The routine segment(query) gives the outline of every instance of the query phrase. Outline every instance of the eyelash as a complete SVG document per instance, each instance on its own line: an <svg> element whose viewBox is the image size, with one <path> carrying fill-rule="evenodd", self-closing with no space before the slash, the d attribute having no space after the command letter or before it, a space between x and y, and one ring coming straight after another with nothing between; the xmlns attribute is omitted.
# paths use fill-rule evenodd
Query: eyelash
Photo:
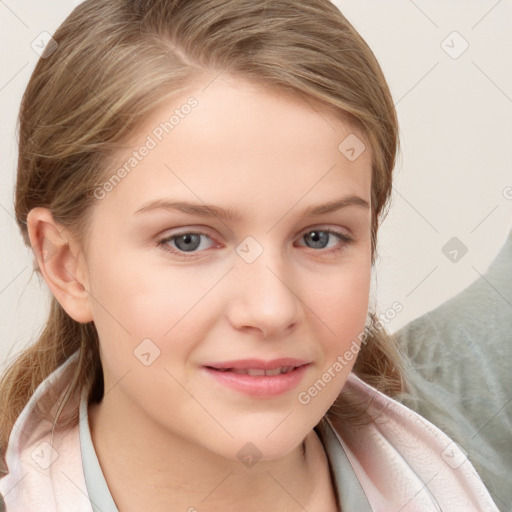
<svg viewBox="0 0 512 512"><path fill-rule="evenodd" d="M211 237L206 233L202 231L186 231L166 237L157 242L157 246L166 252L176 255L185 259L189 258L193 258L202 251L192 251L188 253L184 251L174 249L169 246L168 242L187 234L203 235L211 239ZM354 242L353 238L341 232L327 228L318 228L314 229L311 229L302 233L300 239L306 235L315 231L320 231L338 237L342 243L341 246L329 249L320 249L308 248L316 252L322 252L325 254L334 254L343 250L345 246Z"/></svg>

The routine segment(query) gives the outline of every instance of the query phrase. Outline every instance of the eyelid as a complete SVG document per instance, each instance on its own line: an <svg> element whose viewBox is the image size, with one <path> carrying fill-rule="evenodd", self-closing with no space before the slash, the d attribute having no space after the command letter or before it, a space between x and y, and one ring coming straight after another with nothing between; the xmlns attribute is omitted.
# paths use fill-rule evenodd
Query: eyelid
<svg viewBox="0 0 512 512"><path fill-rule="evenodd" d="M193 228L187 228L183 229L177 227L178 231L174 231L170 234L169 234L162 238L167 238L167 239L180 236L186 234L199 234L207 236L211 239L211 235L201 228L197 228L191 227Z"/></svg>
<svg viewBox="0 0 512 512"><path fill-rule="evenodd" d="M347 228L344 229L348 232L344 232L341 227L332 227L326 224L318 224L306 228L300 231L297 235L299 238L308 233L314 231L322 231L336 235L343 239L354 239L350 232Z"/></svg>

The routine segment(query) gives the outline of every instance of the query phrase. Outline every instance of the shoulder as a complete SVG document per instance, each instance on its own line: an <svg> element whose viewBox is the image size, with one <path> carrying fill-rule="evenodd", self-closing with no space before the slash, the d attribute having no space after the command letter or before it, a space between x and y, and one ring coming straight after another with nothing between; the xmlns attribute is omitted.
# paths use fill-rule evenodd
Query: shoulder
<svg viewBox="0 0 512 512"><path fill-rule="evenodd" d="M40 384L16 421L10 436L5 457L9 473L0 480L0 492L3 496L6 509L10 512L41 510L75 510L79 512L93 512L87 493L81 458L78 422L73 422L73 418L77 418L79 403L78 396L71 396L61 413L59 421L55 429L53 423L44 413L51 397L62 396L73 373L78 354L75 353ZM51 413L56 413L56 408L52 408Z"/></svg>
<svg viewBox="0 0 512 512"><path fill-rule="evenodd" d="M354 427L331 417L328 420L345 452L373 508L377 510L388 510L390 503L404 511L463 510L467 512L498 511L489 494L467 457L448 436L420 415L365 383L352 373L343 390L349 401L367 402L365 424Z"/></svg>

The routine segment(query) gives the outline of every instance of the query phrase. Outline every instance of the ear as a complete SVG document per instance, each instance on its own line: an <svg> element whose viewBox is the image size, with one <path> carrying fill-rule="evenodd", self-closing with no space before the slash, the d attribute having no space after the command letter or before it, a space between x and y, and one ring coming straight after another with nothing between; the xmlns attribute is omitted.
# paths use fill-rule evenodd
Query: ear
<svg viewBox="0 0 512 512"><path fill-rule="evenodd" d="M62 226L54 221L51 211L47 208L37 207L29 211L27 218L28 231L30 242L42 276L53 294L65 311L77 322L86 323L93 320L92 314L89 302L88 284L86 280L86 269L79 245Z"/></svg>

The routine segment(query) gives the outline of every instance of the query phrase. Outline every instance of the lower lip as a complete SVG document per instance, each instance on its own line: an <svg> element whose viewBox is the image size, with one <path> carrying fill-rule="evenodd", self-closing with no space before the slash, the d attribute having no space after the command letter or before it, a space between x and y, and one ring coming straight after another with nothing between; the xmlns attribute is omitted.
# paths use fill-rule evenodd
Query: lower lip
<svg viewBox="0 0 512 512"><path fill-rule="evenodd" d="M201 368L205 371L219 382L238 391L251 396L260 397L271 397L279 395L291 390L298 386L304 375L309 364L306 364L296 368L290 372L273 376L253 376L246 374L239 374L229 371L221 371L205 367Z"/></svg>

